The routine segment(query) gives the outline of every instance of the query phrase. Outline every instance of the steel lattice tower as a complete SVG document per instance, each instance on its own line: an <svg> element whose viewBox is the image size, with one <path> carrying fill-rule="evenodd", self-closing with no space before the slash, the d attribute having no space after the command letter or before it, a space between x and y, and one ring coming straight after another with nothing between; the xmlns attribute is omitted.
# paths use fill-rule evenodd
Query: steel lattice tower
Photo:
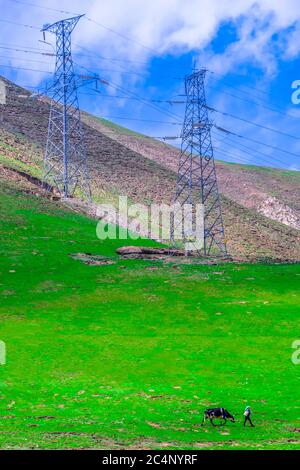
<svg viewBox="0 0 300 470"><path fill-rule="evenodd" d="M204 248L197 254L210 255L227 255L220 199L218 189L216 171L211 136L211 124L209 120L206 102L205 85L206 69L201 69L185 77L186 110L182 133L181 152L179 162L176 192L174 200L181 207L186 203L194 206L199 203L204 205ZM174 243L174 225L171 238Z"/></svg>
<svg viewBox="0 0 300 470"><path fill-rule="evenodd" d="M91 199L91 195L82 127L77 91L76 77L74 71L71 50L71 34L82 15L75 17L59 21L51 25L45 25L42 30L45 37L45 32L55 33L56 37L56 63L51 95L51 107L49 121L47 142L44 163L44 178L45 182L55 186L65 198L74 195L75 190L79 189L81 194Z"/></svg>

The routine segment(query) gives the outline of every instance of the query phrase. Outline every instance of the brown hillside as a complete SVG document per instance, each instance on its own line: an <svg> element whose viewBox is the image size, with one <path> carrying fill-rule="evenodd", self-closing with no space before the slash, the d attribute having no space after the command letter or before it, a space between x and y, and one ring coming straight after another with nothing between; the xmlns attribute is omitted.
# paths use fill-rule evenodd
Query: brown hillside
<svg viewBox="0 0 300 470"><path fill-rule="evenodd" d="M300 260L300 233L298 227L300 208L300 173L239 165L234 165L218 162L217 167L224 212L224 217L229 250L235 256L241 255ZM96 202L115 200L118 194L127 195L134 201L143 202L170 202L173 196L178 156L178 150L134 133L91 116L84 114L84 131L91 171L93 194ZM46 100L30 98L30 93L7 80L7 105L1 105L0 148L1 177L9 179L16 175L11 169L23 172L22 179L26 173L38 178L42 178L42 162L48 124L49 106Z"/></svg>

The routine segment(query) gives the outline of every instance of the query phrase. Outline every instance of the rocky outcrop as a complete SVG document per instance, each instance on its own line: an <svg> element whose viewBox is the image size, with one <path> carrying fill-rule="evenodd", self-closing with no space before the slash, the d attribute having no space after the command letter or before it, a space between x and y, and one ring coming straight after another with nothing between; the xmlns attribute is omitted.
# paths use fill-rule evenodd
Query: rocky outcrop
<svg viewBox="0 0 300 470"><path fill-rule="evenodd" d="M282 204L279 200L274 197L268 197L263 203L259 205L257 209L260 213L269 218L276 221L295 229L300 230L300 219L297 213L288 206L284 204Z"/></svg>

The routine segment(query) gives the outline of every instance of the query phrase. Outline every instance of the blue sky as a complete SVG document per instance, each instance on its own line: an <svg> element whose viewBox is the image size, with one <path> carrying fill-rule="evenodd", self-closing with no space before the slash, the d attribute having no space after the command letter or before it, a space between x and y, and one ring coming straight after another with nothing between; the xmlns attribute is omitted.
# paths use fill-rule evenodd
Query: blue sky
<svg viewBox="0 0 300 470"><path fill-rule="evenodd" d="M41 87L49 80L54 69L54 57L44 54L53 52L52 46L41 43L42 35L39 31L43 24L50 23L77 13L85 13L86 17L80 20L73 35L73 54L77 73L95 72L109 82L111 86L100 86L101 95L94 92L90 84L80 89L80 105L83 109L108 118L122 125L152 136L179 136L184 113L184 104L154 103L150 100L182 100L184 76L191 72L194 60L199 67L207 67L207 104L218 111L209 113L213 124L233 132L227 135L214 128L213 137L216 158L232 161L282 167L300 170L300 135L299 131L300 107L291 102L291 83L300 78L300 2L293 0L240 0L239 2L212 0L114 0L107 2L93 0L81 1L50 0L46 3L39 0L0 0L1 11L0 46L0 74L24 86ZM47 34L46 40L54 45L54 36Z"/></svg>

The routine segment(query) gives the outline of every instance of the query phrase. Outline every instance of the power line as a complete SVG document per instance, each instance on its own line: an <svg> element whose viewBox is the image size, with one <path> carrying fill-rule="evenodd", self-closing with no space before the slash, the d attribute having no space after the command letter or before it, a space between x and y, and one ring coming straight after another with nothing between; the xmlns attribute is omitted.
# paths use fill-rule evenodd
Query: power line
<svg viewBox="0 0 300 470"><path fill-rule="evenodd" d="M210 111L219 113L232 118L237 119L244 122L263 129L291 138L295 139L300 140L297 136L280 131L276 129L265 126L246 119L224 112L221 111L211 107L207 107ZM171 104L184 104L184 101L161 100L157 102L167 102ZM282 151L284 151L284 150L271 146L271 148ZM278 160L280 163L284 163L282 161ZM241 136L241 138L245 138L247 137ZM266 145L267 144L261 143L262 145ZM297 156L299 155L293 154ZM257 141L254 142L257 143Z"/></svg>
<svg viewBox="0 0 300 470"><path fill-rule="evenodd" d="M243 85L239 85L238 91L245 94L247 94L250 92L244 91L241 88L241 87L246 88L257 93L259 93L265 97L266 93L264 90L259 89L256 87L250 85L242 84ZM214 71L209 70L207 71L211 74L211 78L215 80L215 81L219 81L218 79L213 76L214 75L216 75L222 78L222 82L226 84L227 84L228 87L236 89L236 86L230 85L226 79L225 81L223 75L218 73ZM240 75L235 73L234 76L236 77L245 79L248 76L242 75Z"/></svg>
<svg viewBox="0 0 300 470"><path fill-rule="evenodd" d="M280 163L280 164L285 166L287 162L284 162L276 157L272 156L260 151L260 150L249 147L239 142L237 142L232 139L228 136L227 135L227 140L228 140L234 144L234 148L240 150L240 149L246 153L247 153L252 156L254 151L256 159L257 158L260 158L262 161L261 157L259 157L255 154L263 155L261 156L268 158L272 163L275 162ZM227 142L225 142L226 145L231 145Z"/></svg>
<svg viewBox="0 0 300 470"><path fill-rule="evenodd" d="M94 70L104 72L110 72L114 73L115 72L123 74L127 74L140 76L145 77L149 77L149 73L144 72L128 71L128 69L123 69L119 70L113 69L107 69L97 66L99 67L94 67ZM177 78L176 77L172 77L169 75L164 75L160 73L157 77L162 78L162 77L166 77L172 80L177 80ZM78 63L75 64L77 65L84 68L84 66L83 66ZM84 55L80 54L79 57L87 57ZM152 73L152 77L153 79L153 75Z"/></svg>
<svg viewBox="0 0 300 470"><path fill-rule="evenodd" d="M151 138L157 139L159 140L168 141L181 139L181 137L179 136L151 136ZM273 159L270 157L269 161L263 158L255 156L249 152L244 151L246 153L253 158L255 158L264 162L270 165L274 164L273 160L277 159ZM217 151L221 151L225 153L223 149L222 151L219 147L214 147ZM285 162L278 160L277 161L280 163L285 166L286 164ZM219 140L221 139L217 138L217 142L222 143L225 141L223 140ZM236 156L232 154L231 156L236 158ZM230 154L226 151L228 156L230 156ZM239 156L238 156L237 158L243 158ZM236 146L235 149L239 150ZM251 150L255 151L254 149Z"/></svg>
<svg viewBox="0 0 300 470"><path fill-rule="evenodd" d="M36 55L51 56L55 57L55 54L53 53L43 52L39 50L30 50L26 49L9 47L0 45L0 49L1 49L18 52L23 52L32 54Z"/></svg>
<svg viewBox="0 0 300 470"><path fill-rule="evenodd" d="M15 47L26 48L26 50L34 50L39 51L42 49L34 47L26 45L26 47L23 43L23 45L12 43L10 43L0 42L0 45L3 46Z"/></svg>
<svg viewBox="0 0 300 470"><path fill-rule="evenodd" d="M183 119L179 116L166 110L164 110L158 106L152 103L150 103L135 93L128 90L110 81L106 81L106 84L127 95L133 96L138 99L138 101L145 104L153 109L171 117L174 119L178 119L180 120ZM81 65L81 67L90 73L94 73L92 71ZM95 92L101 95L101 93L99 90L95 90Z"/></svg>
<svg viewBox="0 0 300 470"><path fill-rule="evenodd" d="M19 52L23 52L29 54L42 55L44 56L55 57L55 53L41 51L40 49L34 48L29 46L25 49L23 46L9 47L14 45L12 44L4 45L0 45L0 49ZM116 58L112 58L101 56L95 55L97 54L92 54L88 55L88 54L77 53L78 56L85 58L95 58L112 62L119 62L128 64L128 63L148 65L149 64L145 62L131 61L127 59ZM149 75L148 73L129 71L121 69L122 70L110 70L101 68L102 71L113 72L118 72L122 73L139 75L147 77ZM88 50L81 46L77 46L84 50Z"/></svg>
<svg viewBox="0 0 300 470"><path fill-rule="evenodd" d="M101 71L109 73L118 73L123 74L143 76L147 77L148 75L149 74L130 71L114 69L105 69L101 68ZM55 57L55 54L52 53L40 52L25 50L9 48L0 46L0 49L13 50L13 51L29 53L42 55L47 56ZM24 60L38 63L46 65L48 65L48 63L36 60L25 58L11 56L13 57L9 57L1 55L0 55L1 58L3 58L11 60L19 60L24 61Z"/></svg>
<svg viewBox="0 0 300 470"><path fill-rule="evenodd" d="M298 158L300 157L300 155L293 152L288 151L280 148L279 147L264 143L252 138L244 136L228 130L216 125L214 125L215 128L222 132L226 134L230 134L242 139L250 141L257 144L265 146L274 150L278 151L294 156Z"/></svg>
<svg viewBox="0 0 300 470"><path fill-rule="evenodd" d="M231 161L228 163L234 163L238 162L243 164L244 165L249 165L262 166L265 168L282 168L280 167L275 167L269 163L268 164L268 165L262 163L260 164L256 162L254 163L250 161L247 159L241 157L234 154L229 153L219 149L216 149L217 152L222 154L223 155L228 158L234 159L234 161L233 162Z"/></svg>
<svg viewBox="0 0 300 470"><path fill-rule="evenodd" d="M139 101L139 98L127 96L118 95L114 95L104 94L101 91L101 97L105 98L114 99L121 99ZM152 103L173 103L173 101L171 100L157 100L153 99L143 98L146 101ZM92 93L80 92L81 95L94 96L95 96L94 93ZM88 88L86 89L95 92L95 90L93 89Z"/></svg>
<svg viewBox="0 0 300 470"><path fill-rule="evenodd" d="M256 87L244 84L243 83L242 87L250 89L254 98L264 103L264 105L253 101L253 103L257 104L257 105L274 112L291 117L286 112L285 108L282 107L277 105L277 109L273 108L270 107L268 101L258 96L253 95L253 92L259 93L264 96L265 99L266 95L266 91L261 90ZM228 88L234 89L234 90L247 95L247 97L250 93L241 89L241 85L236 86L236 85L229 84L228 81L227 81L222 78L223 83L225 83L225 87ZM241 77L245 78L245 76L235 74L236 77ZM210 77L217 82L219 82L220 81L213 77ZM216 72L209 72L212 74L216 74ZM222 77L221 73L216 75L218 75Z"/></svg>
<svg viewBox="0 0 300 470"><path fill-rule="evenodd" d="M235 160L244 164L249 164L249 160L245 159L242 158L242 157L231 154L227 152L225 152L217 147L214 148L215 152L223 154L226 157L230 158L234 158Z"/></svg>
<svg viewBox="0 0 300 470"><path fill-rule="evenodd" d="M126 96L117 95L113 95L103 94L101 91L101 97L104 98L118 99L133 100L138 101L138 98ZM80 95L93 96L95 96L95 89L93 89L87 88L87 90L93 91L93 93L79 92ZM148 100L146 101L152 102L152 100Z"/></svg>
<svg viewBox="0 0 300 470"><path fill-rule="evenodd" d="M145 119L134 118L122 116L97 116L104 119L114 119L129 120L143 122L147 122L164 124L177 125L182 125L182 123L174 122L170 122L157 120Z"/></svg>
<svg viewBox="0 0 300 470"><path fill-rule="evenodd" d="M20 67L21 66L14 66L6 64L0 64L0 67L6 67L13 68L17 70L26 70L34 72L47 73L51 73L53 72L42 70L32 69ZM133 72L129 72L121 70L111 69L101 69L103 72L112 73L128 74L137 75L141 75L141 74ZM48 65L48 63L41 61L28 59L26 58L19 58L3 56L0 55L0 57L5 58L11 60L19 60L23 61L24 60L38 63L46 65ZM77 63L76 63L77 66L85 68Z"/></svg>
<svg viewBox="0 0 300 470"><path fill-rule="evenodd" d="M19 0L9 0L9 1L23 5L32 6L38 8L47 9L45 10L53 11L65 14L71 14L78 15L78 13L71 12L69 11L61 10L50 7L39 5L31 2L27 2Z"/></svg>
<svg viewBox="0 0 300 470"><path fill-rule="evenodd" d="M154 139L166 141L177 140L181 138L180 136L150 136L150 138L154 138ZM230 157L239 159L243 163L242 157L232 154L230 154L227 150L226 152L218 147L215 146L214 149L219 152L221 152ZM269 161L260 157L255 156L245 151L245 153L246 153L253 158L255 158L262 161L267 164L270 165L274 164L274 162L271 157ZM286 163L279 160L279 162L285 166L287 164ZM224 141L217 138L217 142L221 143ZM250 163L249 162L245 160L246 163Z"/></svg>
<svg viewBox="0 0 300 470"><path fill-rule="evenodd" d="M10 50L13 51L29 53L34 54L38 54L48 56L55 56L55 54L48 52L44 52L39 48L35 48L30 46L26 46L26 50L23 46L8 43L5 45L0 45L0 49ZM95 58L112 62L116 62L131 63L143 65L148 65L148 63L146 62L132 61L127 59L115 58L101 56L94 54L87 54L77 53L80 57L91 58ZM89 50L77 44L76 45L83 50ZM14 45L16 47L10 47Z"/></svg>
<svg viewBox="0 0 300 470"><path fill-rule="evenodd" d="M124 88L112 83L107 81L106 84L124 93L131 95L138 101L149 106L153 109L162 113L170 117L177 119L181 119L181 117L176 115L153 104L140 97L134 93ZM51 74L52 76L52 72L44 70L28 68L24 67L15 66L4 64L0 64L0 67L4 67L13 69L18 70L24 70L33 72ZM101 94L102 93L97 90L93 90L97 93ZM90 72L92 72L85 68L87 67L80 66ZM126 99L127 97L128 96L123 97Z"/></svg>
<svg viewBox="0 0 300 470"><path fill-rule="evenodd" d="M104 29L130 42L134 43L147 50L155 54L156 55L160 55L159 52L147 46L142 43L119 32L111 28L106 26L91 18L84 15L84 20L91 22ZM64 10L61 10L36 4L31 2L27 2L19 0L8 0L22 5L32 6L38 8L47 9L45 10L53 11L64 14L79 15L76 13ZM110 58L103 57L94 55L94 57L100 58L103 60L117 61L129 63L134 63L148 65L146 62L134 61L126 59ZM12 23L14 24L38 30L40 30L40 28L31 25L27 25L19 23ZM75 43L74 44L83 49L88 50L85 48Z"/></svg>
<svg viewBox="0 0 300 470"><path fill-rule="evenodd" d="M82 56L89 58L95 58L103 60L113 61L120 62L137 64L142 65L148 65L148 62L136 61L126 59L118 58L111 58L100 56L91 52L90 50L76 43L73 44L75 45L81 49L88 52L90 54L82 54Z"/></svg>
<svg viewBox="0 0 300 470"><path fill-rule="evenodd" d="M276 133L280 135L298 140L300 140L300 138L291 134L286 133L282 131L262 125L257 123L226 112L221 111L216 109L212 107L207 106L207 109L213 112L216 112L223 115L224 116L239 120L246 123L260 128L269 131Z"/></svg>
<svg viewBox="0 0 300 470"><path fill-rule="evenodd" d="M104 60L120 62L124 62L126 64L133 64L149 66L149 60L148 62L142 61L138 61L121 58L116 58L100 56L87 48L82 46L79 44L74 42L74 46L75 45L84 51L87 51L88 54L80 54L82 57L93 58ZM168 67L168 71L177 72L175 73L180 73L182 72L182 68L172 68ZM180 77L175 77L172 79L177 80L181 80L184 78Z"/></svg>
<svg viewBox="0 0 300 470"><path fill-rule="evenodd" d="M251 153L245 150L242 150L244 153L257 160L259 160L265 163L265 164L267 163L269 165L274 165L275 163L272 159L268 160L265 159L256 155L253 155L253 153ZM215 150L220 151L221 151L224 153L225 153L230 156L231 155L234 159L234 157L243 158L238 155L232 153L230 154L227 149L222 149L218 147L215 147ZM240 150L236 147L233 147L237 150ZM285 167L285 163L282 162L282 163Z"/></svg>
<svg viewBox="0 0 300 470"><path fill-rule="evenodd" d="M0 22L2 22L15 25L24 27L37 30L40 31L40 28L30 25L16 22L11 20L1 19L0 18Z"/></svg>
<svg viewBox="0 0 300 470"><path fill-rule="evenodd" d="M147 77L148 75L149 74L139 72L135 72L123 70L109 69L99 68L94 70L100 70L103 72L113 73L117 73L131 75L142 76ZM78 63L75 65L79 65ZM82 67L81 65L80 67Z"/></svg>
<svg viewBox="0 0 300 470"><path fill-rule="evenodd" d="M34 72L44 73L49 74L53 74L53 72L49 71L34 69L22 67L9 65L5 64L0 64L0 67L4 67L13 69L18 70L24 70Z"/></svg>
<svg viewBox="0 0 300 470"><path fill-rule="evenodd" d="M288 117L294 117L292 116L291 116L285 112L266 105L262 104L250 99L245 98L229 92L223 90L219 93L224 94L230 96L236 99L238 99L249 104L254 104L254 105L275 113ZM207 85L211 88L212 88L216 90L218 88L215 86L213 86L210 84Z"/></svg>
<svg viewBox="0 0 300 470"><path fill-rule="evenodd" d="M249 104L253 104L257 106L268 110L285 116L289 118L297 119L296 118L296 117L289 114L285 112L283 112L269 106L263 105L252 100L247 99L226 91L222 91L219 93L224 94L226 94L230 96L241 100ZM157 103L167 103L171 105L176 104L185 104L185 101L181 100L177 100L172 99L168 100L156 100ZM283 134L289 137L291 137L299 139L298 137L292 136L288 134ZM271 130L274 131L281 132L274 129ZM248 123L252 123L254 122L248 121ZM212 88L216 89L216 87L212 87ZM184 95L179 95L182 96L186 96ZM211 87L211 85L207 85L209 86ZM257 125L256 122L255 125Z"/></svg>
<svg viewBox="0 0 300 470"><path fill-rule="evenodd" d="M147 50L155 54L155 55L159 55L158 52L151 48L138 41L131 38L109 27L105 26L102 24L88 17L85 17L86 20L93 23L106 30L130 42L134 43Z"/></svg>
<svg viewBox="0 0 300 470"><path fill-rule="evenodd" d="M47 62L33 59L25 58L17 57L13 57L15 56L10 57L2 55L0 55L0 58L7 59L11 61L21 61L32 62L41 64L46 65L50 65Z"/></svg>

